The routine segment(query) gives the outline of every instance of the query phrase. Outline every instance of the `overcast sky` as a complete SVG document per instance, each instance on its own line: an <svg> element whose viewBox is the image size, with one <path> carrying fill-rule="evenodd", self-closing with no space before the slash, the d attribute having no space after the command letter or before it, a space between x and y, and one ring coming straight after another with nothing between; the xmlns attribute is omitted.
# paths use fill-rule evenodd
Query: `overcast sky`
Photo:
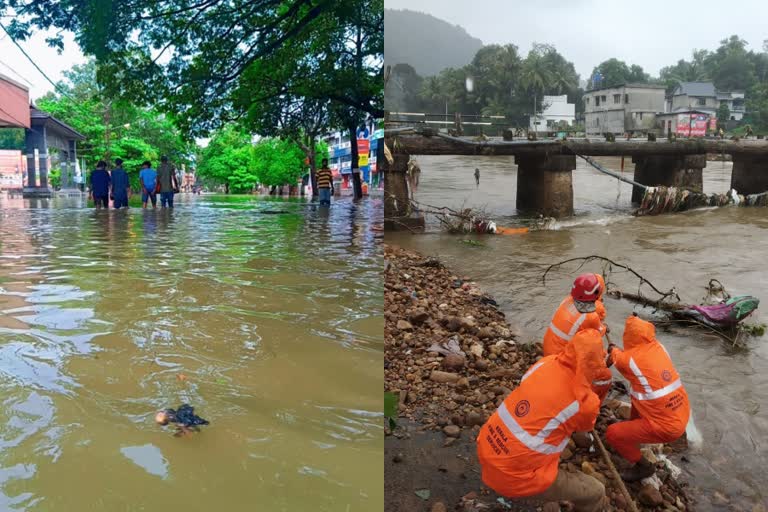
<svg viewBox="0 0 768 512"><path fill-rule="evenodd" d="M65 50L60 56L56 49L49 47L45 42L46 33L37 33L26 41L19 41L20 45L54 82L61 80L64 72L76 64L81 64L85 62L85 58L71 36L65 38ZM53 90L52 86L13 43L5 33L0 30L0 73L5 75L29 87L31 100L39 98L47 92Z"/></svg>
<svg viewBox="0 0 768 512"><path fill-rule="evenodd" d="M661 68L683 58L690 59L692 49L715 49L723 38L736 34L748 41L750 49L759 50L768 35L768 2L739 0L719 1L701 0L697 1L653 0L636 1L572 0L550 0L546 2L511 0L484 0L480 2L433 0L385 0L385 8L414 10L424 12L465 28L469 34L482 40L484 44L516 44L524 56L534 42L553 44L560 53L574 64L582 79L588 78L595 66L613 56L630 64L639 64L650 74L657 75Z"/></svg>

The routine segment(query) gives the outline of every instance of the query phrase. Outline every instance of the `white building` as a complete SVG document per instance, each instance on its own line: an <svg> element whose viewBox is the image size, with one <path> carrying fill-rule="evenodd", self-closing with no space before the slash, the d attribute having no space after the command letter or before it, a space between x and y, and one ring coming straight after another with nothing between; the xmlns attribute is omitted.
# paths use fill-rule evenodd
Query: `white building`
<svg viewBox="0 0 768 512"><path fill-rule="evenodd" d="M530 131L542 132L554 130L557 125L562 121L566 122L571 127L575 121L575 104L568 103L566 94L560 96L544 96L542 102L542 112L530 118Z"/></svg>

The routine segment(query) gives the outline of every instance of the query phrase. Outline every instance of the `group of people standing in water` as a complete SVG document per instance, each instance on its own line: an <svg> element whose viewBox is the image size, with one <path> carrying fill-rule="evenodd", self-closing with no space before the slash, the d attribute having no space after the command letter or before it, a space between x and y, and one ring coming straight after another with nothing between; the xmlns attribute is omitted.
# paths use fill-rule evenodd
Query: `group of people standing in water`
<svg viewBox="0 0 768 512"><path fill-rule="evenodd" d="M589 273L580 276L574 281L570 294L561 302L544 336L543 357L528 369L517 388L508 396L483 426L477 438L477 448L484 483L503 496L545 502L570 501L578 512L602 511L607 502L604 485L598 479L582 472L559 471L560 458L573 432L593 432L601 406L612 386L612 365L630 382L631 419L610 424L604 434L608 445L632 466L621 472L622 479L629 482L651 477L655 472L655 465L640 452L640 444L670 443L684 434L690 417L688 396L666 349L656 338L654 325L633 315L626 319L622 349L610 342L603 296L606 285L601 275ZM608 338L607 348L602 342L604 336Z"/></svg>
<svg viewBox="0 0 768 512"><path fill-rule="evenodd" d="M115 161L115 168L110 171L107 170L107 163L103 160L98 162L90 177L90 195L97 209L108 208L110 199L115 209L128 208L128 200L131 194L131 184L127 173L123 168L123 160L118 157ZM139 184L142 196L142 205L145 210L150 202L153 208L157 208L157 195L160 194L161 208L174 208L174 194L179 192L179 184L175 169L166 156L162 156L160 165L157 170L153 169L150 161L143 162L139 177Z"/></svg>

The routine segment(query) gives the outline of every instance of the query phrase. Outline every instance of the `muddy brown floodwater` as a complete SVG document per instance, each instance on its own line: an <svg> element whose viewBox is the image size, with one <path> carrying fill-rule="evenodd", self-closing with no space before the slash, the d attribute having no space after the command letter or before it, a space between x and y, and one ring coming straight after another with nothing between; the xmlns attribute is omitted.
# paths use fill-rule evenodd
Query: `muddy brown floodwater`
<svg viewBox="0 0 768 512"><path fill-rule="evenodd" d="M604 176L580 161L573 176L576 216L557 223L554 230L533 232L526 235L475 238L482 243L481 247L460 242L467 236L451 236L434 231L420 236L386 233L387 242L418 250L427 255L438 255L446 265L474 280L497 299L510 322L517 325L529 340L541 339L555 309L569 289L575 274L557 273L543 286L541 276L547 265L569 258L597 254L631 266L659 286L676 286L685 302L698 303L706 293L705 287L710 278L718 278L732 295L752 294L764 301L752 320L768 324L768 276L765 255L768 250L768 208L733 208L709 209L655 217L634 218L630 214L631 187ZM738 349L700 330L676 329L659 330L659 337L670 352L690 396L695 425L701 437L693 446L689 463L683 467L687 480L701 492L697 510L749 510L768 501L766 457L768 453L768 337L751 338L744 349ZM422 169L416 199L430 205L485 207L502 226L515 223L516 170L513 157L416 157ZM728 191L732 164L712 161L704 171L706 193ZM634 309L634 303L607 298L608 321L615 339L621 339L624 320ZM613 280L621 289L638 285L627 274L614 274ZM712 502L715 490L725 495L729 504ZM615 170L621 166L618 157L601 160ZM480 185L476 189L473 173L477 166L481 172ZM628 157L625 169L631 178L632 166ZM596 264L586 271L602 271Z"/></svg>
<svg viewBox="0 0 768 512"><path fill-rule="evenodd" d="M0 199L0 510L58 511L115 510L192 510L349 511L380 509L383 501L382 340L383 325L380 235L372 227L381 223L382 201L370 198L356 205L342 199L328 211L301 201L272 201L243 197L200 196L183 198L175 211L95 211L75 202ZM176 438L153 422L155 410L188 402L211 424L190 438Z"/></svg>

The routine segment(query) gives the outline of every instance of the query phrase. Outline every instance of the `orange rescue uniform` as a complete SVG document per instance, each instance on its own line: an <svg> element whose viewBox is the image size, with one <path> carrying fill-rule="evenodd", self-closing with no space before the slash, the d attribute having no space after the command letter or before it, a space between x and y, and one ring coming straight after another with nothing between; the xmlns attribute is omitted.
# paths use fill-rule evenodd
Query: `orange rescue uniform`
<svg viewBox="0 0 768 512"><path fill-rule="evenodd" d="M689 400L680 378L665 348L655 337L655 328L652 324L632 315L627 319L623 338L624 351L614 348L611 353L611 359L619 371L631 384L632 419L609 426L606 432L606 439L623 457L631 462L637 462L642 457L638 445L652 443L666 443L674 441L684 433L690 416Z"/></svg>
<svg viewBox="0 0 768 512"><path fill-rule="evenodd" d="M559 458L574 431L590 431L594 426L599 410L599 400L589 385L600 366L605 367L598 344L602 335L597 330L588 329L578 333L559 355L546 357L534 364L523 377L519 386L504 401L481 429L478 438L478 455L482 468L482 481L498 493L511 498L533 496L547 490L557 478Z"/></svg>
<svg viewBox="0 0 768 512"><path fill-rule="evenodd" d="M543 342L543 352L544 356L555 355L560 353L571 340L577 332L587 329L594 329L599 331L602 336L606 330L597 312L581 313L577 310L572 296L568 295L561 303L554 315L550 324L545 334Z"/></svg>

